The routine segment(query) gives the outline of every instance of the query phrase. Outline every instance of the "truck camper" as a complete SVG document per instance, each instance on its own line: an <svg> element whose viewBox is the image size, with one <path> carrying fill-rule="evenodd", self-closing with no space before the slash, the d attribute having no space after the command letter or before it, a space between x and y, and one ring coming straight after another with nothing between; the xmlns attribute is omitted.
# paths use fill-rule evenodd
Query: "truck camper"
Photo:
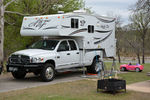
<svg viewBox="0 0 150 100"><path fill-rule="evenodd" d="M17 79L24 78L27 72L32 72L35 74L40 74L42 81L50 81L54 79L56 73L59 70L74 68L82 67L83 65L87 67L88 72L96 73L98 69L96 59L104 57L116 57L116 50L115 27L115 18L104 17L99 15L89 14L84 11L79 11L68 13L51 15L35 16L30 16L24 17L20 32L22 36L40 36L44 38L36 42L27 49L15 52L11 54L8 60L7 67L7 71L12 73L13 77Z"/></svg>

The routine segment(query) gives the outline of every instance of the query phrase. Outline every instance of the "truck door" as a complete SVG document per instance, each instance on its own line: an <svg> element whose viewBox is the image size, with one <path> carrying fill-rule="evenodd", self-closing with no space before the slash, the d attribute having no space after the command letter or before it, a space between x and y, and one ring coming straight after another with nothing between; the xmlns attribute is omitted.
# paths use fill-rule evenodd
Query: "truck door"
<svg viewBox="0 0 150 100"><path fill-rule="evenodd" d="M80 57L79 51L77 47L77 44L72 40L68 40L70 47L70 53L71 57L70 58L71 62L71 66L74 67L79 67L79 63Z"/></svg>
<svg viewBox="0 0 150 100"><path fill-rule="evenodd" d="M70 66L71 62L71 56L70 58L71 54L70 56L69 46L67 41L62 41L59 45L58 49L57 50L56 63L58 65L55 65L59 68L58 69L62 68L66 68Z"/></svg>

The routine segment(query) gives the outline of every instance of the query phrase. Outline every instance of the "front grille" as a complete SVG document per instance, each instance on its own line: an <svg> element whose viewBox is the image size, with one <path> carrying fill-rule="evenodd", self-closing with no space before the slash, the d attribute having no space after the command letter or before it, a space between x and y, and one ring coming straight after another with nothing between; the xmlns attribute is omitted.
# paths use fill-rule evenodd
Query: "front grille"
<svg viewBox="0 0 150 100"><path fill-rule="evenodd" d="M19 64L17 63L21 64L20 63L26 64L30 63L30 57L29 56L21 55L13 55L9 58L9 62L12 63Z"/></svg>

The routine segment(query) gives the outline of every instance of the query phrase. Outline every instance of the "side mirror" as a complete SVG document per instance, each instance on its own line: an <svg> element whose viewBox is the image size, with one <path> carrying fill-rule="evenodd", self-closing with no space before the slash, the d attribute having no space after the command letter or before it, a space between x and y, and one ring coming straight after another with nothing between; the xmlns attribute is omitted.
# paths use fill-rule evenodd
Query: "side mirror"
<svg viewBox="0 0 150 100"><path fill-rule="evenodd" d="M29 45L26 45L27 50L29 47Z"/></svg>

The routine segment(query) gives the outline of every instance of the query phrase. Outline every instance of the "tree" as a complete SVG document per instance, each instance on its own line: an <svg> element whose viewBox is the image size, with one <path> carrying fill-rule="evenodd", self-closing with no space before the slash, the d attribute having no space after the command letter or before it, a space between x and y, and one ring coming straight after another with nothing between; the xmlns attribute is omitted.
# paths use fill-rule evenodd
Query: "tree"
<svg viewBox="0 0 150 100"><path fill-rule="evenodd" d="M124 30L124 32L128 35L124 36L125 40L130 46L133 50L137 57L139 65L141 62L140 57L141 45L140 40L139 42L140 38L140 37L136 35L138 35L137 30L133 30L132 26L133 28L132 24L130 25L131 24L128 25L130 29L128 30ZM130 36L129 37L129 35L130 35Z"/></svg>
<svg viewBox="0 0 150 100"><path fill-rule="evenodd" d="M133 23L138 25L136 25L136 29L137 27L138 29L141 34L141 36L142 42L141 40L142 44L142 63L145 63L145 58L144 60L145 56L144 57L145 49L145 40L148 33L148 29L150 28L150 0L138 0L131 10L135 13L133 14L132 18L130 18ZM137 21L132 21L135 19ZM140 21L139 23L137 22Z"/></svg>
<svg viewBox="0 0 150 100"><path fill-rule="evenodd" d="M138 0L136 3L134 8L133 9L134 11L138 11L143 10L143 11L148 13L149 11L150 13L150 0Z"/></svg>
<svg viewBox="0 0 150 100"><path fill-rule="evenodd" d="M3 49L4 39L4 16L5 10L7 7L9 5L16 0L12 0L7 3L4 5L4 0L0 0L0 64L3 64L3 59L4 55L3 51L4 53Z"/></svg>
<svg viewBox="0 0 150 100"><path fill-rule="evenodd" d="M145 42L149 27L150 23L150 17L148 16L146 16L148 15L140 11L137 11L139 12L135 12L132 16L131 14L130 19L132 23L133 30L138 30L136 31L140 34L137 35L140 37L140 40L142 44L142 62L144 65L145 61Z"/></svg>
<svg viewBox="0 0 150 100"><path fill-rule="evenodd" d="M116 27L115 25L116 33L117 43L116 41L117 54L119 63L121 63L120 52L121 48L121 44L120 43L122 39L121 36L122 38L122 32L123 34L121 24L122 24L121 17L120 15L115 15L116 21L115 20L116 24L115 22Z"/></svg>

